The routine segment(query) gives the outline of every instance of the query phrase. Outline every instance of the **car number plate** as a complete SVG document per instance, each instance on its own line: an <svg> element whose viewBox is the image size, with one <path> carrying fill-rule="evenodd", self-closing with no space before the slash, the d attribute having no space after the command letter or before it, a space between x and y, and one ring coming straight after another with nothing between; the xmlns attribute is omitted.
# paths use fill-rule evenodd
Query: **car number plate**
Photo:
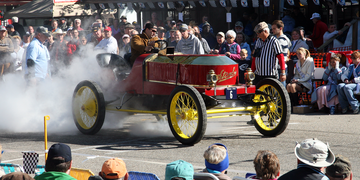
<svg viewBox="0 0 360 180"><path fill-rule="evenodd" d="M226 93L226 99L237 99L237 88L235 87L229 87L225 89Z"/></svg>

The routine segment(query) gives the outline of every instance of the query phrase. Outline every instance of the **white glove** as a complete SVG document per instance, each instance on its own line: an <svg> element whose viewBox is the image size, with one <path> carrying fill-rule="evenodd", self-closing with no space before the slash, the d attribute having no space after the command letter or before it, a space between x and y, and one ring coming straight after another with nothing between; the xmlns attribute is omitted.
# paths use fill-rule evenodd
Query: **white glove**
<svg viewBox="0 0 360 180"><path fill-rule="evenodd" d="M327 68L328 66L329 71L330 69L331 71L332 67L330 63L329 61Z"/></svg>
<svg viewBox="0 0 360 180"><path fill-rule="evenodd" d="M335 61L336 63L336 64L335 68L338 69L339 67L339 61Z"/></svg>

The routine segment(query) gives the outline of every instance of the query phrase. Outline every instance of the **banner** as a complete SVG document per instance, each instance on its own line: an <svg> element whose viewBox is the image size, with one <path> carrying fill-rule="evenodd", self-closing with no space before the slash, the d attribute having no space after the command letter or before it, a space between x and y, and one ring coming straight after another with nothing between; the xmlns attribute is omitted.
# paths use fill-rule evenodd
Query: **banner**
<svg viewBox="0 0 360 180"><path fill-rule="evenodd" d="M253 7L256 7L254 8L259 7L259 1L257 0L252 0Z"/></svg>
<svg viewBox="0 0 360 180"><path fill-rule="evenodd" d="M164 8L164 4L162 2L158 2L158 6L161 8Z"/></svg>
<svg viewBox="0 0 360 180"><path fill-rule="evenodd" d="M247 0L241 0L241 5L244 7L248 7L248 3Z"/></svg>
<svg viewBox="0 0 360 180"><path fill-rule="evenodd" d="M346 5L345 4L345 0L337 0L337 3L342 6Z"/></svg>
<svg viewBox="0 0 360 180"><path fill-rule="evenodd" d="M264 0L264 5L265 7L269 7L270 5L270 0Z"/></svg>
<svg viewBox="0 0 360 180"><path fill-rule="evenodd" d="M124 5L121 3L117 3L118 8L123 9L125 9Z"/></svg>
<svg viewBox="0 0 360 180"><path fill-rule="evenodd" d="M202 7L206 7L206 5L204 1L202 0L203 1L199 1L199 3Z"/></svg>
<svg viewBox="0 0 360 180"><path fill-rule="evenodd" d="M145 9L145 4L140 2L139 1L139 6L144 9Z"/></svg>
<svg viewBox="0 0 360 180"><path fill-rule="evenodd" d="M105 5L103 3L99 3L99 5L101 9L105 9Z"/></svg>
<svg viewBox="0 0 360 180"><path fill-rule="evenodd" d="M313 0L314 4L316 5L320 5L320 4L319 0Z"/></svg>
<svg viewBox="0 0 360 180"><path fill-rule="evenodd" d="M226 7L226 3L225 0L221 0L219 1L221 6L224 7Z"/></svg>
<svg viewBox="0 0 360 180"><path fill-rule="evenodd" d="M294 0L287 0L288 4L292 6L294 6Z"/></svg>

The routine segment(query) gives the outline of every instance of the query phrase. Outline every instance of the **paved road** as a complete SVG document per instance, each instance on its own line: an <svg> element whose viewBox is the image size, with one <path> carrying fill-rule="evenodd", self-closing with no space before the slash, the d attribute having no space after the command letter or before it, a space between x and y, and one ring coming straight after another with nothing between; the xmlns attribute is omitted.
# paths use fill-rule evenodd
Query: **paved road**
<svg viewBox="0 0 360 180"><path fill-rule="evenodd" d="M292 115L289 126L284 133L275 138L267 138L258 133L255 128L246 124L250 116L218 119L209 119L206 136L202 141L194 146L185 146L176 141L171 134L167 123L158 123L153 116L143 115L136 115L125 118L107 115L113 122L106 122L105 127L97 134L92 136L82 135L75 129L71 119L67 119L65 123L52 127L53 119L48 122L50 127L48 137L49 145L58 142L69 144L72 149L74 162L73 167L89 169L96 174L100 171L103 162L110 157L119 157L124 159L129 171L141 171L154 173L164 180L164 172L166 164L177 159L182 159L193 164L196 171L200 171L204 166L203 151L211 144L217 142L223 143L229 148L230 166L228 172L229 176L244 176L244 172L254 172L252 161L258 150L268 149L276 153L280 160L282 174L296 167L296 160L293 151L296 141L301 141L307 138L316 137L320 140L330 143L331 148L335 154L343 154L351 159L354 171L354 179L360 178L360 168L359 151L360 147L359 134L359 115L335 115L331 116L319 113L312 113L308 115ZM35 151L40 153L40 164L44 164L44 134L37 127L37 132L26 133L14 132L2 129L0 133L0 142L5 151L1 162L22 164L22 151ZM14 123L14 129L18 126Z"/></svg>

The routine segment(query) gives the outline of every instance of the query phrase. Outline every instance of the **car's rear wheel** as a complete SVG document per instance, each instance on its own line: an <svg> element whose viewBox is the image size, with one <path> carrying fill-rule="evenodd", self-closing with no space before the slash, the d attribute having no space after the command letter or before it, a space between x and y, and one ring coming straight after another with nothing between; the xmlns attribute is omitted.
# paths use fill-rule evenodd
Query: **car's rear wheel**
<svg viewBox="0 0 360 180"><path fill-rule="evenodd" d="M183 144L188 145L193 145L199 142L205 134L207 122L207 117L205 104L200 94L194 87L190 86L177 86L171 93L167 111L168 121L171 130L176 139Z"/></svg>
<svg viewBox="0 0 360 180"><path fill-rule="evenodd" d="M291 110L289 96L285 88L279 81L274 79L269 78L261 81L256 85L257 89L268 95L268 96L260 94L255 94L253 101L256 102L269 102L263 105L262 109L254 113L255 125L256 129L262 134L266 136L276 136L282 133L286 128L289 122Z"/></svg>
<svg viewBox="0 0 360 180"><path fill-rule="evenodd" d="M105 116L105 102L103 94L99 86L95 82L87 81L81 81L76 87L74 91L72 104L73 116L76 125L80 132L84 134L96 134L101 128L104 122Z"/></svg>

